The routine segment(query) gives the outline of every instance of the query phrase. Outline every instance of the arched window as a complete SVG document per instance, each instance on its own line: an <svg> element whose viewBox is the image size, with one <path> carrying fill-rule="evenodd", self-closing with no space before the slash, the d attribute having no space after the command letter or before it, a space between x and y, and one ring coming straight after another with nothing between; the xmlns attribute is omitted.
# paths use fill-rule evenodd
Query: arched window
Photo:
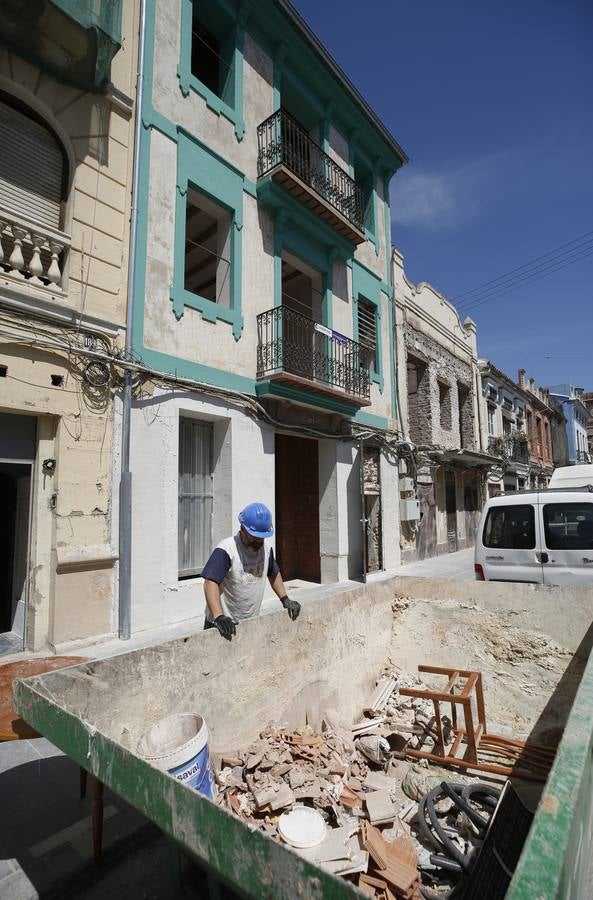
<svg viewBox="0 0 593 900"><path fill-rule="evenodd" d="M61 238L65 223L66 196L68 181L68 166L64 149L51 129L39 116L15 99L0 93L0 213L2 257L0 261L7 274L33 281L37 284L61 286L65 242Z"/></svg>

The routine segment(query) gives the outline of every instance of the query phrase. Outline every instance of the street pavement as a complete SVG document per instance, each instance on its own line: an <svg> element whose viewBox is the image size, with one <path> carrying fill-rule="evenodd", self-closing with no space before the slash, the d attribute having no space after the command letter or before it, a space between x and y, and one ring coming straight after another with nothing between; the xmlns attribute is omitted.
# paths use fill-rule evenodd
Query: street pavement
<svg viewBox="0 0 593 900"><path fill-rule="evenodd" d="M0 793L2 813L0 817L0 900L69 900L94 900L111 895L129 900L174 900L202 895L194 882L179 886L174 879L173 852L168 841L150 821L106 788L104 799L103 865L98 870L93 861L90 789L85 800L79 797L79 767L43 737L29 740L0 743ZM384 580L394 576L473 578L473 550L464 551L415 563L369 576L369 582ZM202 615L191 621L136 635L129 641L110 641L76 649L72 654L103 658L194 633L204 628ZM350 581L335 585L315 585L305 582L288 582L288 590L304 604L316 602L331 594L358 586L361 582ZM279 611L278 599L272 595L266 598L262 613Z"/></svg>

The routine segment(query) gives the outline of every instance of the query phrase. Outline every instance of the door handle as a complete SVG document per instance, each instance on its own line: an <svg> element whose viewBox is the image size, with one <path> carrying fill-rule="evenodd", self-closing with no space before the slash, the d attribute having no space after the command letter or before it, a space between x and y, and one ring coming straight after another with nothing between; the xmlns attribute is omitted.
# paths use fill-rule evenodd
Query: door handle
<svg viewBox="0 0 593 900"><path fill-rule="evenodd" d="M540 563L544 564L549 562L549 556L547 552L540 552L536 554L536 555Z"/></svg>
<svg viewBox="0 0 593 900"><path fill-rule="evenodd" d="M491 555L485 557L487 561L500 560L504 560L504 556L500 555Z"/></svg>

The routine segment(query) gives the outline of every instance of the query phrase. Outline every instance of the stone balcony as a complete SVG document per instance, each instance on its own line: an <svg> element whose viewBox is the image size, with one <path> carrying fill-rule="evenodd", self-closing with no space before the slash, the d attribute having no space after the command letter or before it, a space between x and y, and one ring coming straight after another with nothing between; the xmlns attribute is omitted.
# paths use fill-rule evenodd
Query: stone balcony
<svg viewBox="0 0 593 900"><path fill-rule="evenodd" d="M0 279L10 282L27 289L34 288L50 295L55 294L64 295L64 273L71 242L70 235L35 223L0 207Z"/></svg>

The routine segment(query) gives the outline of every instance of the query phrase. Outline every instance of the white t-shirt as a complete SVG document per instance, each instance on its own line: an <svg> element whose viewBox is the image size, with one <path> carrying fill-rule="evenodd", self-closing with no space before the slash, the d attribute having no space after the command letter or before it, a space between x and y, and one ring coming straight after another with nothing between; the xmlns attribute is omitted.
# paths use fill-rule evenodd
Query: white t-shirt
<svg viewBox="0 0 593 900"><path fill-rule="evenodd" d="M215 581L220 585L223 612L231 617L235 623L258 615L262 604L267 577L272 576L278 571L271 548L266 541L256 552L246 546L238 534L219 542L202 571L203 578ZM206 621L213 621L210 611L206 610Z"/></svg>

